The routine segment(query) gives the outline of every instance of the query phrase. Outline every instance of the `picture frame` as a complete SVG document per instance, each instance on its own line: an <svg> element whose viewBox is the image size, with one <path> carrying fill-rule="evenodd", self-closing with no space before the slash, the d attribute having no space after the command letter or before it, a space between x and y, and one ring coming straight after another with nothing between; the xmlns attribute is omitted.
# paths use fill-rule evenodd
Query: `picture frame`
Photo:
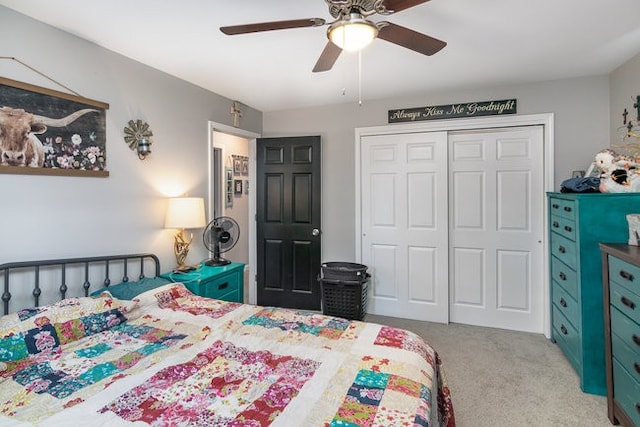
<svg viewBox="0 0 640 427"><path fill-rule="evenodd" d="M242 165L241 169L242 175L248 175L248 160L247 158L243 158L242 161Z"/></svg>
<svg viewBox="0 0 640 427"><path fill-rule="evenodd" d="M233 161L233 169L234 175L241 175L242 169L242 162L241 158L234 156Z"/></svg>
<svg viewBox="0 0 640 427"><path fill-rule="evenodd" d="M226 168L225 171L225 208L229 208L233 207L233 177L234 173L233 168Z"/></svg>
<svg viewBox="0 0 640 427"><path fill-rule="evenodd" d="M34 85L0 77L0 98L2 102L0 113L4 118L2 126L8 126L15 131L15 126L25 126L25 121L31 127L27 129L27 137L13 142L12 149L0 148L0 173L38 175L108 177L109 173L106 168L106 111L110 106L106 103Z"/></svg>
<svg viewBox="0 0 640 427"><path fill-rule="evenodd" d="M249 180L245 180L243 190L244 190L244 194L247 195L249 194Z"/></svg>
<svg viewBox="0 0 640 427"><path fill-rule="evenodd" d="M243 193L243 181L241 180L234 180L234 194L237 195L242 195Z"/></svg>

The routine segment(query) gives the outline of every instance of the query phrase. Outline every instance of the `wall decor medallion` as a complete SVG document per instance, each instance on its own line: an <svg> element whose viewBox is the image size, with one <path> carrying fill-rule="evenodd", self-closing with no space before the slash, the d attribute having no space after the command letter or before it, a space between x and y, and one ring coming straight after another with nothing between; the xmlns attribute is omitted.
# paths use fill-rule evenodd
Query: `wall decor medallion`
<svg viewBox="0 0 640 427"><path fill-rule="evenodd" d="M151 153L150 145L152 144L151 138L153 134L148 124L139 119L135 120L129 120L128 125L124 127L124 139L131 150L137 151L138 157L142 160Z"/></svg>
<svg viewBox="0 0 640 427"><path fill-rule="evenodd" d="M105 103L58 91L0 77L0 173L42 175L82 176L103 177L110 175L106 169L106 110L110 107Z"/></svg>

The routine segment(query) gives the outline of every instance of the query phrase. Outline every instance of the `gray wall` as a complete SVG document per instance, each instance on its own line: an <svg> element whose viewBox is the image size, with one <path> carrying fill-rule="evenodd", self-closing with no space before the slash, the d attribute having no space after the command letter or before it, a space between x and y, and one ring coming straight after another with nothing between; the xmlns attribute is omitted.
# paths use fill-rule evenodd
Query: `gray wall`
<svg viewBox="0 0 640 427"><path fill-rule="evenodd" d="M638 112L633 106L636 101L636 97L640 94L640 53L610 74L610 88L611 122L610 137L613 146L623 144L622 135L624 134L622 114L625 108L629 111L628 120L632 120L635 125L638 121ZM628 139L624 143L640 144L640 139ZM636 128L634 133L640 133L640 129ZM635 148L636 154L640 154L640 150Z"/></svg>
<svg viewBox="0 0 640 427"><path fill-rule="evenodd" d="M185 194L207 197L208 120L232 126L232 118L229 113L232 101L139 63L0 6L0 40L4 40L0 54L17 58L85 97L109 103L110 107L107 111L107 167L111 176L103 178L12 175L0 174L0 191L3 195L0 210L0 263L32 259L150 251L158 254L165 270L176 264L173 254L173 230L163 229L166 197ZM140 161L123 140L123 128L131 118L148 122L154 134L151 156ZM0 60L0 76L57 90L65 90L12 60ZM262 130L262 113L245 105L241 122L243 129L258 133ZM193 264L206 257L206 252L201 242L201 230L193 230L194 242L187 261Z"/></svg>
<svg viewBox="0 0 640 427"><path fill-rule="evenodd" d="M407 97L376 101L366 101L366 87L363 88L364 105L350 104L264 113L263 136L312 135L322 135L323 169L323 213L322 217L323 239L323 260L353 260L355 256L355 208L354 167L355 129L361 127L387 125L387 111L391 109L497 99L518 99L518 114L555 113L555 188L575 170L585 170L599 150L609 145L609 80L607 76L598 76L519 85L482 88L441 93L425 93Z"/></svg>

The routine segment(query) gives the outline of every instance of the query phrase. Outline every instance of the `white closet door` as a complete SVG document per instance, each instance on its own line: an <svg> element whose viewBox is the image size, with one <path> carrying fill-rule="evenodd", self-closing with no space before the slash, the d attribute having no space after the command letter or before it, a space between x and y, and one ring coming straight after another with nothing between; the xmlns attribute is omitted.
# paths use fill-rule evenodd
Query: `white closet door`
<svg viewBox="0 0 640 427"><path fill-rule="evenodd" d="M532 126L487 131L453 132L449 134L450 225L451 235L450 264L450 322L535 332L543 332L544 283L543 244L544 193L543 184L543 126Z"/></svg>
<svg viewBox="0 0 640 427"><path fill-rule="evenodd" d="M447 323L448 319L448 267L447 132L431 132L388 135L365 136L361 140L362 262L370 267L371 277L369 292L368 313Z"/></svg>

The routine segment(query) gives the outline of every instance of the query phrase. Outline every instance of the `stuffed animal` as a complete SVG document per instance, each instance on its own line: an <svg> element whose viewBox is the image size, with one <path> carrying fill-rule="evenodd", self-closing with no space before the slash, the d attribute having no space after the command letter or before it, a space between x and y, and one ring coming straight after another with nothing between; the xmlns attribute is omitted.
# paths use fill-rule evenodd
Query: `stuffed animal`
<svg viewBox="0 0 640 427"><path fill-rule="evenodd" d="M629 156L619 154L610 149L606 148L597 153L595 157L596 166L600 171L601 182L599 188L600 192L605 193L636 192L640 192L640 173L637 161L633 158Z"/></svg>
<svg viewBox="0 0 640 427"><path fill-rule="evenodd" d="M610 149L604 149L596 154L595 159L596 166L600 171L600 175L608 174L611 169L613 165L613 161L617 154L616 152Z"/></svg>
<svg viewBox="0 0 640 427"><path fill-rule="evenodd" d="M596 154L595 158L595 162L602 175L609 175L613 170L620 169L626 169L624 170L636 169L638 166L637 160L630 156L619 154L613 150L606 148Z"/></svg>
<svg viewBox="0 0 640 427"><path fill-rule="evenodd" d="M612 193L635 192L640 192L640 176L636 173L628 173L623 170L618 169L610 176L601 178L599 189L600 193Z"/></svg>

